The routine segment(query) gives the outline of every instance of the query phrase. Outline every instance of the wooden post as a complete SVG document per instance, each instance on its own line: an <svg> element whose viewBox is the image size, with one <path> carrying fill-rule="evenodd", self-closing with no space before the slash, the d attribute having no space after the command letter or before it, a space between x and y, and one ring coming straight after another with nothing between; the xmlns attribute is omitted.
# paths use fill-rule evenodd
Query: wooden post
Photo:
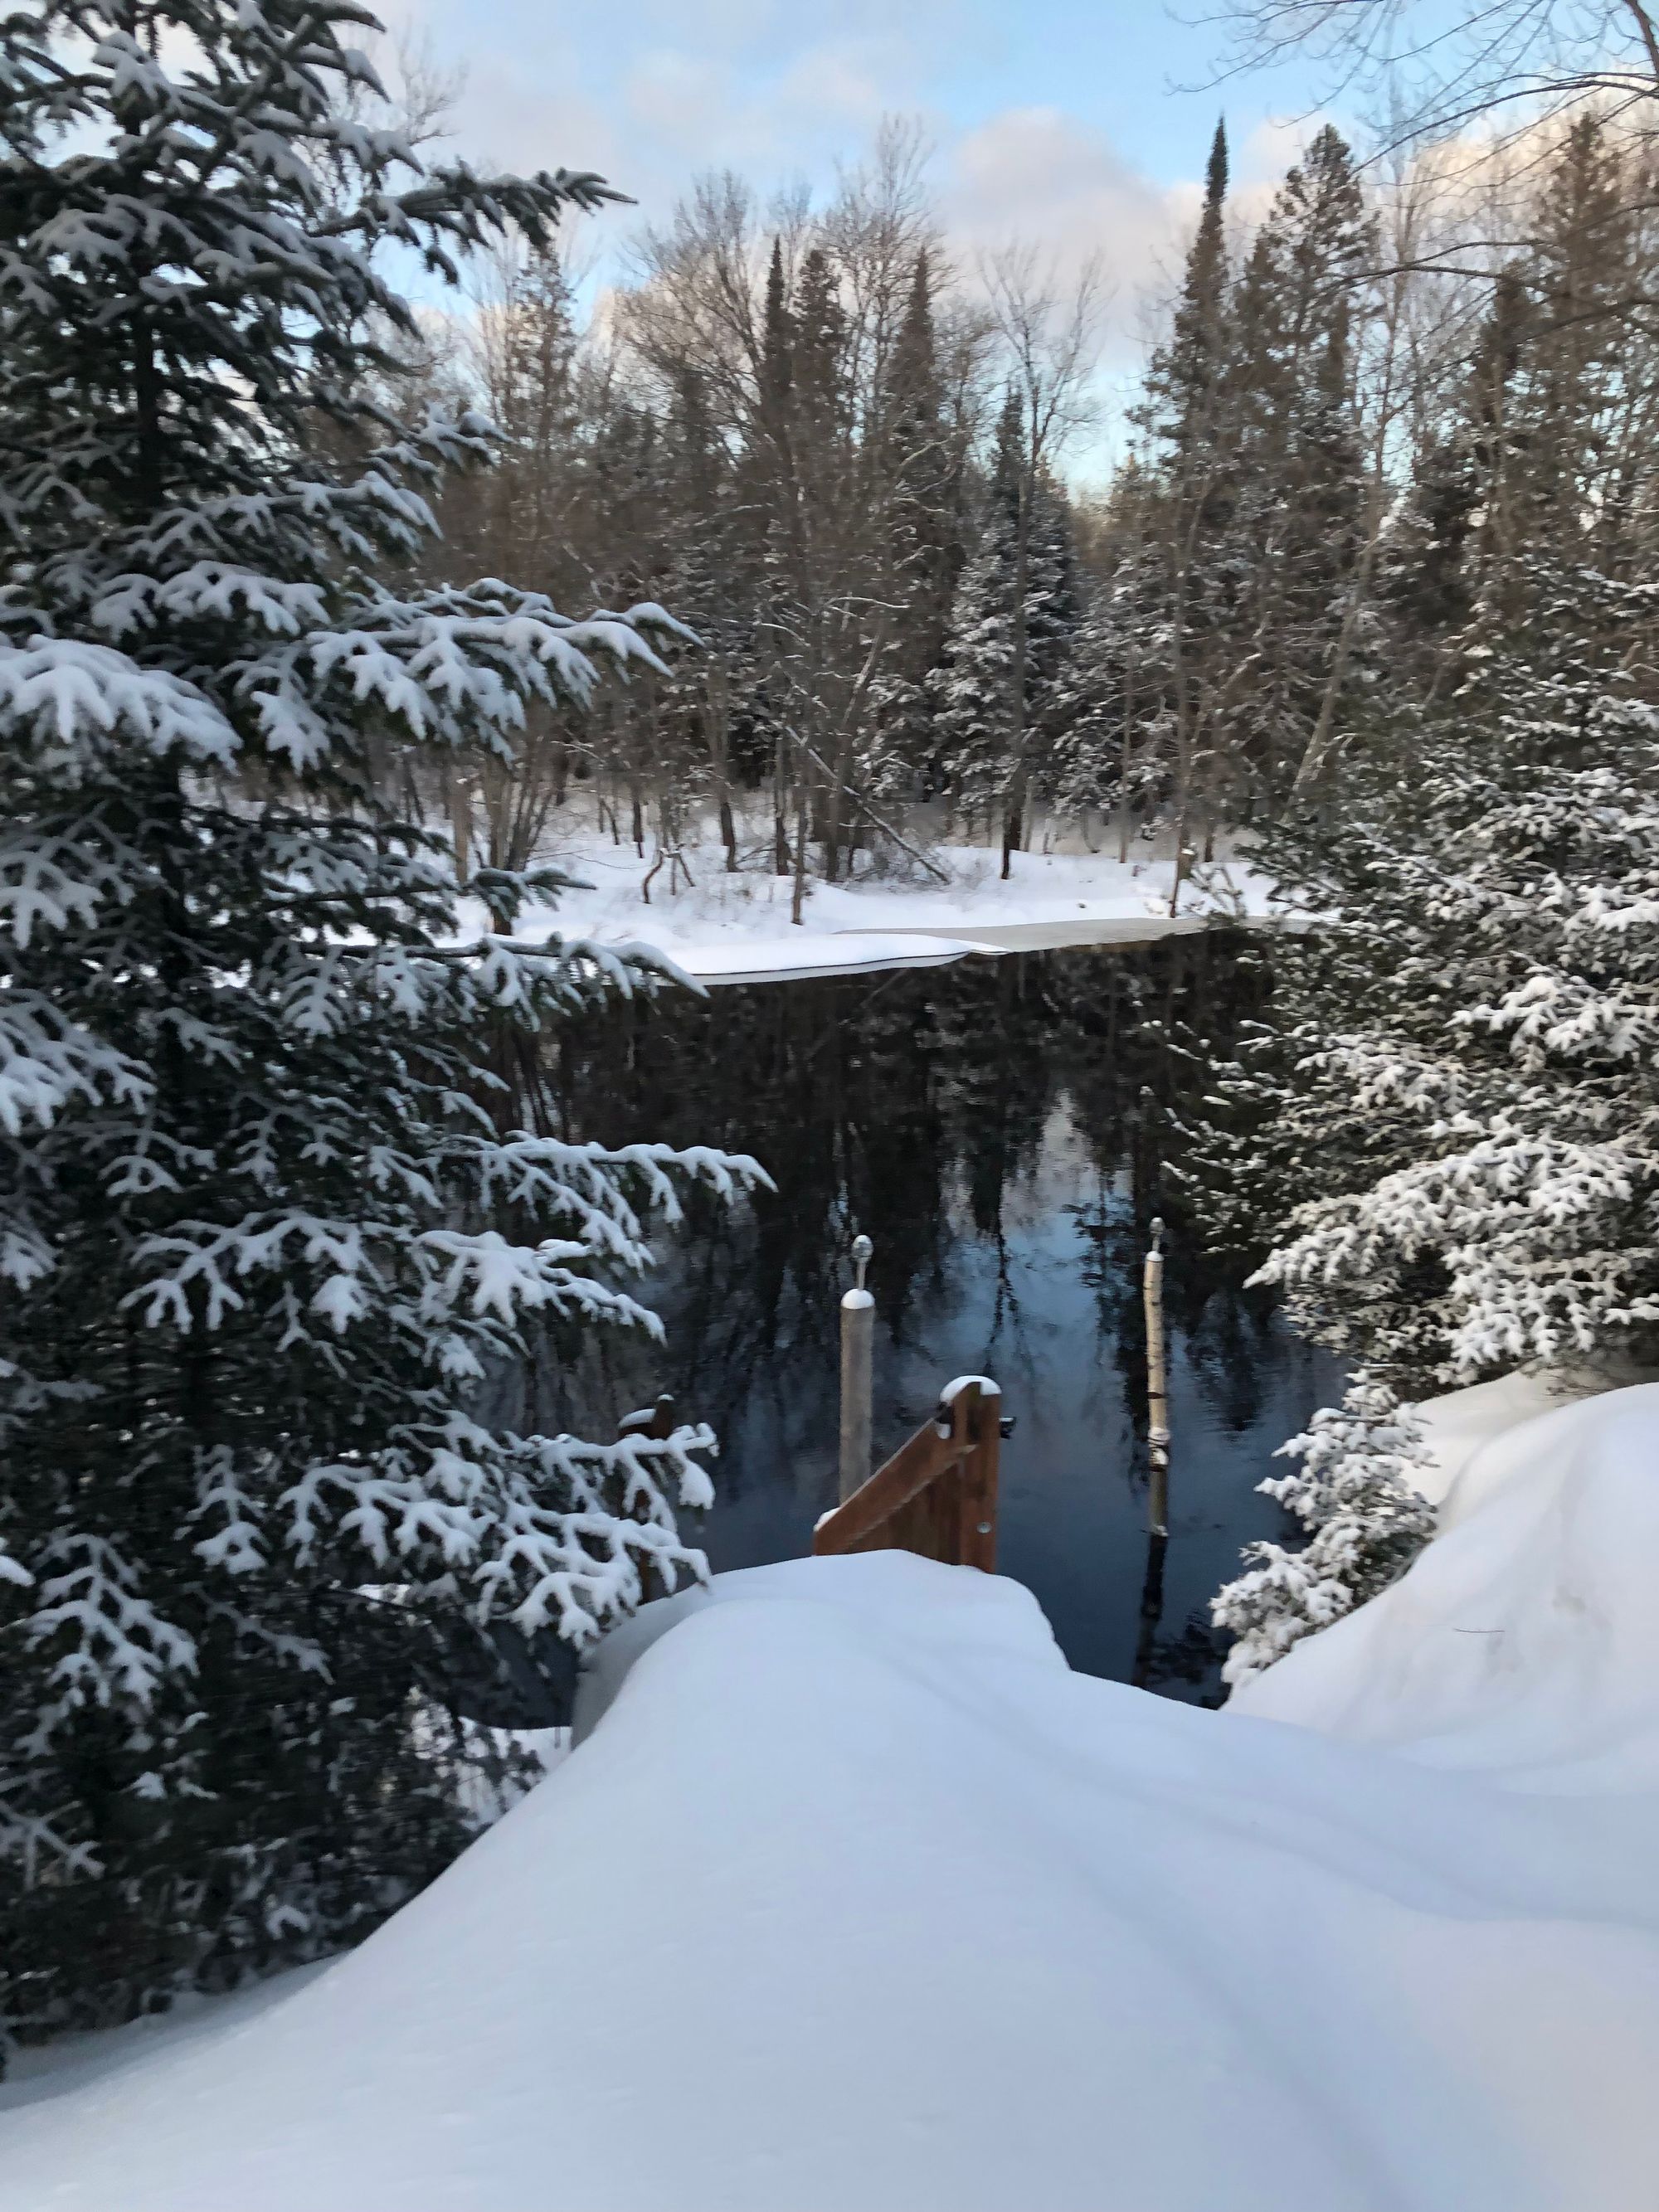
<svg viewBox="0 0 1659 2212"><path fill-rule="evenodd" d="M842 1299L841 1390L838 1498L845 1504L869 1479L872 1473L873 1297L865 1286L865 1273L873 1251L870 1238L860 1234L851 1249L856 1272L855 1285Z"/></svg>
<svg viewBox="0 0 1659 2212"><path fill-rule="evenodd" d="M947 1387L935 1412L874 1474L817 1522L811 1546L815 1556L831 1556L884 1548L902 1549L945 1564L995 1571L1000 1444L1004 1431L1000 1388L987 1377L968 1376Z"/></svg>
<svg viewBox="0 0 1659 2212"><path fill-rule="evenodd" d="M1164 1224L1160 1218L1152 1223L1152 1243L1146 1258L1143 1286L1147 1346L1150 1477L1149 1483L1149 1527L1153 1536L1167 1536L1170 1441L1163 1286Z"/></svg>
<svg viewBox="0 0 1659 2212"><path fill-rule="evenodd" d="M618 1425L618 1441L631 1436L656 1441L666 1441L673 1433L678 1422L673 1395L665 1393L659 1395L651 1407L636 1410L625 1416ZM655 1595L657 1578L648 1555L635 1556L640 1582L640 1605L650 1603ZM635 1518L646 1518L643 1506L635 1508Z"/></svg>
<svg viewBox="0 0 1659 2212"><path fill-rule="evenodd" d="M981 1377L976 1386L961 1392L952 1408L954 1431L965 1415L972 1450L962 1464L959 1478L959 1529L957 1555L957 1562L992 1574L995 1570L999 1486L1001 1398L997 1386L988 1378Z"/></svg>

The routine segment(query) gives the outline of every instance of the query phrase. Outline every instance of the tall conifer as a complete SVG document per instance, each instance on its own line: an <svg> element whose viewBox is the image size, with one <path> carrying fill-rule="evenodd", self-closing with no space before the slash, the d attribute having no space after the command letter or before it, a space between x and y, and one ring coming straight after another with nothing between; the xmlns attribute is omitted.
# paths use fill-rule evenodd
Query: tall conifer
<svg viewBox="0 0 1659 2212"><path fill-rule="evenodd" d="M561 173L519 182L436 166L358 112L373 72L350 40L369 19L347 0L52 0L7 18L0 210L0 491L10 544L0 608L0 1933L13 2018L34 2026L114 2012L342 1941L394 1906L456 1844L459 1815L422 1752L416 1627L436 1618L585 1641L655 1586L696 1571L673 1509L708 1497L696 1432L592 1444L515 1424L514 1382L533 1345L561 1358L586 1328L654 1326L627 1285L645 1259L646 1224L691 1179L728 1191L751 1171L713 1155L527 1129L491 1067L504 1034L529 1042L563 1009L653 986L647 965L575 944L520 945L514 921L552 873L483 867L458 887L449 841L400 813L381 763L483 749L510 762L528 708L586 700L604 665L647 669L668 619L650 605L580 623L507 582L388 583L437 568L428 499L449 471L489 459L496 440L476 416L397 419L380 398L416 322L381 267L392 248L453 282L462 257L515 228L541 251L562 213L607 198L597 179Z"/></svg>

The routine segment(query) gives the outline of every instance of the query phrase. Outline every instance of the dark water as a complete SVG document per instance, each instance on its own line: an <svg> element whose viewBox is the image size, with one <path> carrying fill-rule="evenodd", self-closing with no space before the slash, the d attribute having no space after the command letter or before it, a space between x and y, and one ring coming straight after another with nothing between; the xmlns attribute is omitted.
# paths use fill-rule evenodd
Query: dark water
<svg viewBox="0 0 1659 2212"><path fill-rule="evenodd" d="M926 1418L945 1380L969 1370L994 1376L1018 1427L1004 1449L999 1566L1034 1589L1073 1666L1125 1680L1135 1671L1146 1559L1144 1336L1139 1285L1150 1218L1161 1212L1173 1231L1165 1286L1171 1336L1172 1512L1162 1605L1139 1668L1148 1685L1190 1699L1214 1696L1221 1647L1207 1627L1206 1602L1251 1536L1283 1531L1277 1509L1255 1493L1278 1444L1340 1389L1335 1364L1294 1339L1267 1294L1243 1288L1248 1257L1208 1253L1182 1193L1182 1127L1264 983L1259 941L1217 935L1143 946L1024 955L922 972L759 986L579 1024L564 1039L561 1073L580 1133L714 1142L757 1154L780 1188L734 1215L701 1206L648 1291L669 1325L665 1347L630 1346L548 1385L542 1418L597 1424L665 1390L721 1435L717 1501L699 1536L718 1568L802 1555L836 1489L838 1301L858 1231L875 1239L877 1459Z"/></svg>

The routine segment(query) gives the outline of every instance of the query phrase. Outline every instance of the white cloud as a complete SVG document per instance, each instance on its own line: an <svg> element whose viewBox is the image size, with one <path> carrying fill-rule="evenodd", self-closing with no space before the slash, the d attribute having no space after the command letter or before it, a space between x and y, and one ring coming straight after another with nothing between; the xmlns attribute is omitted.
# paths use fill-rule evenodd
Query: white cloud
<svg viewBox="0 0 1659 2212"><path fill-rule="evenodd" d="M891 86L902 73L878 42L854 39L825 43L793 56L786 65L762 78L727 60L666 46L647 49L632 60L617 89L630 124L632 143L654 173L673 173L677 184L696 169L732 167L752 173L763 186L797 169L828 175L836 157L862 143L884 112L894 106Z"/></svg>
<svg viewBox="0 0 1659 2212"><path fill-rule="evenodd" d="M1254 125L1237 145L1230 149L1235 180L1246 186L1265 181L1276 185L1301 154L1328 118L1320 113L1302 117L1263 118Z"/></svg>
<svg viewBox="0 0 1659 2212"><path fill-rule="evenodd" d="M502 167L564 164L601 169L659 220L696 170L733 167L750 174L763 192L801 175L827 182L839 161L859 154L883 112L927 108L942 70L959 71L986 48L993 0L635 0L622 21L538 0L377 0L392 28L428 42L440 62L460 64L466 80L453 115L459 150Z"/></svg>
<svg viewBox="0 0 1659 2212"><path fill-rule="evenodd" d="M1194 174L1177 181L1154 180L1102 130L1057 104L1008 106L961 127L939 107L949 84L986 80L1009 24L1000 0L635 0L621 28L588 11L548 10L547 0L424 0L433 46L468 69L455 118L458 150L501 168L564 165L597 169L639 203L638 216L619 210L582 228L581 249L610 271L639 219L660 224L697 171L731 167L751 180L763 196L801 177L822 187L867 149L876 122L891 112L921 115L938 149L933 173L948 236L966 265L1016 236L1038 241L1064 278L1098 254L1110 289L1103 334L1103 383L1116 397L1143 356L1149 296L1168 295L1199 210L1206 132L1192 148ZM1260 216L1288 164L1322 118L1242 131L1234 149L1234 210L1246 222ZM423 0L392 0L413 15Z"/></svg>
<svg viewBox="0 0 1659 2212"><path fill-rule="evenodd" d="M1121 359L1131 348L1144 291L1164 279L1197 207L1195 185L1159 186L1127 162L1107 139L1054 107L1027 107L998 113L947 149L944 163L944 204L950 231L970 255L1019 237L1040 240L1063 276L1076 275L1092 257L1099 257L1111 290L1104 335L1106 359Z"/></svg>

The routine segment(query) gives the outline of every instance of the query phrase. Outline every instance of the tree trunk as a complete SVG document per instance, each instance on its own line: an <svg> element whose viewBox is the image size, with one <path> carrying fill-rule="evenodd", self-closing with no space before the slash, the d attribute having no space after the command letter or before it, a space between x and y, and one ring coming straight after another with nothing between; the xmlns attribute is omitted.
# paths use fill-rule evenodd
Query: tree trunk
<svg viewBox="0 0 1659 2212"><path fill-rule="evenodd" d="M785 738L781 732L775 741L774 781L775 871L779 877L786 877L791 872L790 848L787 823L786 801Z"/></svg>
<svg viewBox="0 0 1659 2212"><path fill-rule="evenodd" d="M1137 668L1133 647L1131 644L1126 659L1123 721L1118 801L1120 813L1119 864L1127 865L1130 840L1129 788L1133 757L1133 719Z"/></svg>
<svg viewBox="0 0 1659 2212"><path fill-rule="evenodd" d="M792 925L799 926L803 923L808 836L809 804L807 783L803 763L798 772L796 836L791 914Z"/></svg>

